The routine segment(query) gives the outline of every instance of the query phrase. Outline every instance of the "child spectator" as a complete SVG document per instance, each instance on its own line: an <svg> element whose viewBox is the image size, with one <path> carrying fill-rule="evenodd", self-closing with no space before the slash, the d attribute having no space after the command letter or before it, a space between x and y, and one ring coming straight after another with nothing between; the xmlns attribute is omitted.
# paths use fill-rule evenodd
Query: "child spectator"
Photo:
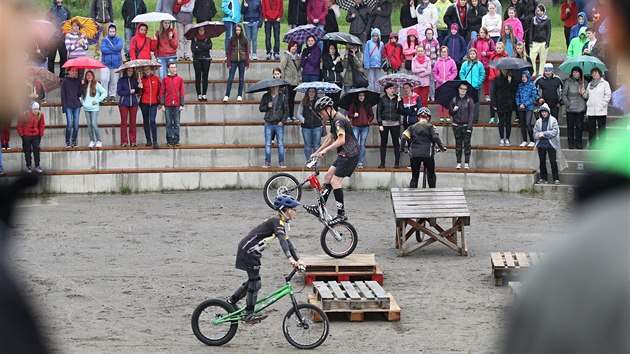
<svg viewBox="0 0 630 354"><path fill-rule="evenodd" d="M311 35L307 39L306 43L307 47L302 50L301 57L301 61L300 65L302 69L302 76L303 82L310 82L319 81L321 73L320 67L320 63L322 52L319 46L317 45L315 37Z"/></svg>
<svg viewBox="0 0 630 354"><path fill-rule="evenodd" d="M427 28L425 32L425 39L421 41L421 45L425 51L425 55L430 59L431 69L435 64L439 55L439 49L440 45L438 41L434 37L434 32L432 28ZM435 83L433 75L429 75L430 84L429 95L429 99L432 103L435 99Z"/></svg>
<svg viewBox="0 0 630 354"><path fill-rule="evenodd" d="M422 107L422 102L421 98L417 93L413 91L410 83L403 83L403 93L401 96L401 100L400 113L403 117L402 118L402 122L404 130L418 121L417 114L418 110Z"/></svg>
<svg viewBox="0 0 630 354"><path fill-rule="evenodd" d="M582 52L583 55L588 55L596 57L602 61L602 62L606 63L605 47L603 42L597 38L597 32L592 28L587 28L586 33L588 40L584 45Z"/></svg>
<svg viewBox="0 0 630 354"><path fill-rule="evenodd" d="M359 157L358 168L362 170L365 159L365 148L367 139L369 132L370 125L374 119L374 113L371 106L369 106L365 100L366 96L364 92L360 92L357 96L357 100L351 102L349 106L348 117L350 118L354 135L359 144Z"/></svg>
<svg viewBox="0 0 630 354"><path fill-rule="evenodd" d="M551 115L549 108L547 104L543 104L539 110L540 117L536 122L533 131L536 142L535 146L538 152L540 167L540 175L539 184L548 184L548 173L546 163L546 157L549 156L553 180L556 185L560 184L558 167L557 162L557 153L560 149L559 126L556 118Z"/></svg>
<svg viewBox="0 0 630 354"><path fill-rule="evenodd" d="M67 54L68 59L72 59L85 56L87 55L88 47L88 43L85 35L80 32L80 25L79 20L75 19L71 21L72 30L65 35L65 43Z"/></svg>
<svg viewBox="0 0 630 354"><path fill-rule="evenodd" d="M143 117L143 125L146 141L145 147L151 146L155 149L159 148L157 140L157 134L156 117L159 104L159 95L161 87L159 78L154 74L152 68L147 66L143 68L143 75L138 86L140 97L140 107Z"/></svg>
<svg viewBox="0 0 630 354"><path fill-rule="evenodd" d="M288 94L288 103L289 107L288 112L290 118L297 117L294 115L295 99L296 93L294 90L301 82L301 67L300 65L301 59L298 53L298 43L292 40L288 45L288 49L282 55L280 61L280 68L284 74L284 78L289 84L287 88Z"/></svg>
<svg viewBox="0 0 630 354"><path fill-rule="evenodd" d="M577 18L577 24L572 27L570 33L570 41L575 38L578 37L582 28L587 28L588 26L587 17L586 13L582 12L579 12Z"/></svg>
<svg viewBox="0 0 630 354"><path fill-rule="evenodd" d="M241 8L240 10L241 2L238 0L222 0L221 7L224 14L222 20L226 28L224 46L226 53L226 57L228 64L228 69L230 66L229 62L231 59L228 50L231 37L236 34L236 26L240 24L241 18ZM246 36L242 37L246 39Z"/></svg>
<svg viewBox="0 0 630 354"><path fill-rule="evenodd" d="M92 148L94 147L101 148L102 144L100 130L98 126L98 119L100 107L100 103L104 101L107 96L107 92L100 83L97 82L93 71L88 70L85 75L85 84L82 90L82 95L80 99L84 109L88 127L88 133L90 140L88 147Z"/></svg>
<svg viewBox="0 0 630 354"><path fill-rule="evenodd" d="M418 34L415 28L412 28L407 31L407 37L403 44L404 66L407 71L411 73L412 67L412 61L416 53L416 48L419 44L418 38Z"/></svg>
<svg viewBox="0 0 630 354"><path fill-rule="evenodd" d="M524 32L523 25L520 20L520 19L516 17L517 13L516 9L513 7L509 7L507 11L508 15L508 18L504 20L503 26L510 25L512 28L514 34L518 40L516 41L523 41L524 37Z"/></svg>
<svg viewBox="0 0 630 354"><path fill-rule="evenodd" d="M531 57L533 66L533 73L536 74L536 60L539 54L540 56L540 62L538 75L542 76L545 65L552 32L551 27L551 22L547 16L545 7L543 4L539 4L536 8L536 15L533 20L530 29L529 38L531 45L530 51L529 53Z"/></svg>
<svg viewBox="0 0 630 354"><path fill-rule="evenodd" d="M130 56L131 60L141 59L150 60L151 58L151 44L152 40L146 36L148 30L148 26L144 23L138 23L135 34L130 41Z"/></svg>
<svg viewBox="0 0 630 354"><path fill-rule="evenodd" d="M166 76L168 64L171 60L177 60L178 44L178 35L172 26L171 21L167 20L160 21L160 29L156 33L154 42L156 45L154 51L156 57L162 65L159 70L159 76L161 80Z"/></svg>
<svg viewBox="0 0 630 354"><path fill-rule="evenodd" d="M469 8L466 15L466 20L468 24L468 29L471 34L471 38L474 38L476 33L478 33L482 26L482 22L485 17L487 22L489 17L486 17L489 10L479 4L479 0L471 0ZM490 20L491 28L486 27L491 34L500 32L500 25L501 17L495 13ZM499 32L496 31L494 26L498 24Z"/></svg>
<svg viewBox="0 0 630 354"><path fill-rule="evenodd" d="M479 94L482 85L486 76L486 72L482 63L478 60L476 48L470 48L468 52L467 60L462 65L459 71L459 78L466 81L471 84L474 89L477 90L477 94ZM479 116L479 102L475 102L474 105L473 119L476 124Z"/></svg>
<svg viewBox="0 0 630 354"><path fill-rule="evenodd" d="M449 108L450 115L453 117L452 127L456 142L455 146L457 163L456 169L462 169L462 147L464 154L464 169L469 169L470 158L471 154L471 137L473 126L473 120L475 112L475 104L472 99L467 93L468 87L464 82L458 86L458 95L452 99Z"/></svg>
<svg viewBox="0 0 630 354"><path fill-rule="evenodd" d="M391 135L392 142L394 147L394 153L395 157L394 168L399 168L400 164L400 146L399 142L400 134L400 114L401 102L395 92L396 88L393 84L389 83L384 86L385 94L380 98L377 109L376 119L379 127L380 141L380 163L378 168L385 168L386 151L388 143L388 135Z"/></svg>
<svg viewBox="0 0 630 354"><path fill-rule="evenodd" d="M504 26L502 34L499 41L504 44L504 50L508 57L514 57L514 53L516 45L516 38L513 32L512 26L508 24Z"/></svg>
<svg viewBox="0 0 630 354"><path fill-rule="evenodd" d="M442 151L446 151L437 131L434 126L430 123L431 114L429 108L423 107L418 112L419 118L419 122L413 125L403 132L402 136L403 144L408 141L409 147L409 154L411 162L412 176L410 183L410 188L417 188L421 164L423 165L427 176L427 181L430 188L435 188L436 184L435 163L434 158L436 145Z"/></svg>
<svg viewBox="0 0 630 354"><path fill-rule="evenodd" d="M177 21L175 21L177 45L173 47L176 48L176 54L178 59L187 60L192 60L191 43L185 36L185 34L193 25L193 14L195 3L195 1L181 1L177 0L174 4L173 9L173 15Z"/></svg>
<svg viewBox="0 0 630 354"><path fill-rule="evenodd" d="M491 39L496 43L501 35L502 23L502 19L500 14L496 10L496 5L493 3L488 3L488 13L483 16L480 27L486 28Z"/></svg>
<svg viewBox="0 0 630 354"><path fill-rule="evenodd" d="M342 61L344 67L343 84L344 92L346 92L355 86L356 77L354 77L353 68L358 72L365 77L363 61L363 55L360 51L360 47L352 44L347 46L347 49Z"/></svg>
<svg viewBox="0 0 630 354"><path fill-rule="evenodd" d="M321 120L314 109L318 97L316 89L310 88L304 96L298 108L297 117L301 123L301 130L304 143L304 153L307 162L310 158L312 153L318 150L321 144L321 139L323 131Z"/></svg>
<svg viewBox="0 0 630 354"><path fill-rule="evenodd" d="M278 148L278 159L280 168L286 168L285 161L284 136L284 124L288 116L286 96L279 91L279 86L274 86L266 93L262 97L259 107L259 111L264 113L264 119L265 123L264 127L265 139L265 160L263 168L271 168L271 148L273 137L275 135Z"/></svg>
<svg viewBox="0 0 630 354"><path fill-rule="evenodd" d="M78 68L69 68L68 75L61 83L61 95L62 111L66 116L67 123L65 135L65 148L78 147L77 141L78 135L78 127L80 111L82 104L80 100L82 88L81 80L78 77Z"/></svg>
<svg viewBox="0 0 630 354"><path fill-rule="evenodd" d="M389 39L389 42L384 47L382 53L383 60L388 59L391 67L387 70L387 74L397 73L401 69L404 59L402 46L398 42L398 33L392 33Z"/></svg>
<svg viewBox="0 0 630 354"><path fill-rule="evenodd" d="M181 112L184 108L185 89L183 79L177 75L177 62L173 60L168 65L168 74L163 80L160 88L160 92L159 96L161 109L166 112L166 135L167 145L174 147L180 147L180 118Z"/></svg>
<svg viewBox="0 0 630 354"><path fill-rule="evenodd" d="M449 28L453 24L457 24L460 36L467 40L469 39L469 34L467 26L467 12L469 8L468 1L466 0L456 0L447 10L444 16L444 20Z"/></svg>
<svg viewBox="0 0 630 354"><path fill-rule="evenodd" d="M371 39L366 42L364 46L364 54L363 64L368 76L369 89L375 92L381 92L376 82L380 76L382 64L382 51L384 46L380 39L380 31L377 27L371 30Z"/></svg>
<svg viewBox="0 0 630 354"><path fill-rule="evenodd" d="M137 26L131 21L138 15L143 14L147 12L146 4L145 4L144 0L124 0L122 7L121 14L124 21L124 25L125 45L124 51L126 59L129 60L130 58L130 44L131 38L135 37ZM197 0L197 5L201 0ZM208 1L212 2L213 7L214 5L213 1Z"/></svg>
<svg viewBox="0 0 630 354"><path fill-rule="evenodd" d="M488 66L487 66L490 61L490 57L495 50L495 44L493 40L488 37L488 31L483 27L479 31L479 36L473 40L471 42L470 48L476 49L477 59L483 65L484 71L488 71ZM484 75L483 85L485 96L486 101L490 101L490 96L489 79L487 75ZM479 90L475 85L472 86Z"/></svg>
<svg viewBox="0 0 630 354"><path fill-rule="evenodd" d="M117 83L117 93L120 97L119 108L121 119L121 146L125 147L129 145L135 148L136 144L136 121L138 106L138 101L137 97L138 89L138 80L135 76L135 71L133 68L129 68L124 71L122 76Z"/></svg>
<svg viewBox="0 0 630 354"><path fill-rule="evenodd" d="M263 9L261 4L261 0L244 0L242 3L241 11L243 15L243 24L246 36L248 40L250 51L250 60L257 60L257 48L258 30L263 24ZM268 2L273 0L264 0ZM270 57L266 58L270 60Z"/></svg>
<svg viewBox="0 0 630 354"><path fill-rule="evenodd" d="M440 50L440 57L437 62L433 69L433 75L435 78L436 85L436 89L446 82L452 80L456 79L457 75L457 67L455 62L449 55L448 47L442 46ZM449 122L451 121L450 115L448 115L448 108L446 108L441 105L438 106L440 118L440 123Z"/></svg>
<svg viewBox="0 0 630 354"><path fill-rule="evenodd" d="M458 69L461 65L463 60L466 55L467 49L466 42L463 37L458 34L458 24L452 24L450 28L450 33L444 40L442 44L443 45L448 47L448 51L456 64Z"/></svg>
<svg viewBox="0 0 630 354"><path fill-rule="evenodd" d="M225 95L222 102L228 102L236 70L238 69L239 73L239 80L237 101L242 101L242 97L245 77L244 78L245 70L249 68L249 51L247 38L243 32L241 24L234 24L234 35L229 40L228 45L226 48L228 60L226 62L227 67L229 70L228 80Z"/></svg>
<svg viewBox="0 0 630 354"><path fill-rule="evenodd" d="M416 91L419 95L421 100L421 107L428 107L428 99L430 88L430 77L433 77L432 72L431 64L431 60L425 54L425 49L420 45L417 49L417 53L412 63L412 71L414 75L418 77L420 84L416 89Z"/></svg>
<svg viewBox="0 0 630 354"><path fill-rule="evenodd" d="M583 95L585 89L584 85L582 69L577 66L572 68L570 76L564 80L562 92L562 104L566 107L568 145L569 149L583 149L583 142L582 137L584 116L586 111L586 101Z"/></svg>
<svg viewBox="0 0 630 354"><path fill-rule="evenodd" d="M531 60L527 54L526 48L525 47L525 43L521 41L516 44L514 57L517 58L521 59L527 62L531 65ZM523 69L515 73L514 77L520 78L525 69Z"/></svg>
<svg viewBox="0 0 630 354"><path fill-rule="evenodd" d="M40 110L39 102L32 102L31 110L23 113L18 120L17 130L19 135L22 139L22 145L25 157L26 165L26 173L32 173L32 158L34 158L35 166L35 171L38 173L44 173L40 166L40 148L41 138L44 136L45 122L44 114Z"/></svg>
<svg viewBox="0 0 630 354"><path fill-rule="evenodd" d="M191 42L191 48L193 55L193 65L195 73L195 85L198 101L207 101L206 92L207 94L209 70L211 63L211 58L210 51L212 48L212 42L210 37L206 35L205 27L199 27L197 33Z"/></svg>
<svg viewBox="0 0 630 354"><path fill-rule="evenodd" d="M122 65L122 56L121 51L123 48L123 41L120 37L116 35L116 24L110 23L108 30L108 36L102 39L101 45L102 57L102 62L106 67L100 70L101 83L108 93L108 98L110 102L115 102L115 99L117 87L118 75L115 70Z"/></svg>
<svg viewBox="0 0 630 354"><path fill-rule="evenodd" d="M55 34L51 37L50 42L47 61L48 69L50 72L54 73L55 65L55 61L58 51L59 55L59 69L60 67L59 77L63 79L64 71L62 68L67 59L67 51L65 43L65 39L61 31L62 23L72 18L70 10L63 5L63 0L55 0L52 7L48 10L47 15L48 19L54 26L56 30Z"/></svg>
<svg viewBox="0 0 630 354"><path fill-rule="evenodd" d="M570 43L567 52L567 56L566 54L567 59L582 55L584 47L588 41L586 34L586 27L582 27L579 31L579 36L572 39Z"/></svg>
<svg viewBox="0 0 630 354"><path fill-rule="evenodd" d="M494 80L499 75L499 71L488 66L486 72L488 79L490 87L491 107L489 123L494 124L496 123L495 116L497 105L497 99L495 95L498 90L495 90L495 85ZM490 58L490 62L503 58L508 57L508 55L505 51L504 42L500 42L495 46L495 50L492 54Z"/></svg>
<svg viewBox="0 0 630 354"><path fill-rule="evenodd" d="M535 141L532 129L532 121L534 106L536 101L537 91L534 83L530 79L530 73L528 70L524 70L520 77L520 82L516 91L515 100L517 108L517 112L519 119L522 136L522 140L521 147L527 147L525 146L533 147ZM528 141L528 136L529 138L529 144Z"/></svg>
<svg viewBox="0 0 630 354"><path fill-rule="evenodd" d="M562 80L554 74L554 69L553 64L549 63L544 66L544 74L536 79L534 82L538 91L538 95L537 99L539 105L547 103L552 116L557 117L559 116L559 111L561 103L561 98Z"/></svg>
<svg viewBox="0 0 630 354"><path fill-rule="evenodd" d="M498 127L499 129L500 141L499 146L511 146L510 140L512 124L511 119L512 113L515 108L515 92L517 88L517 82L510 73L504 70L501 70L494 80L494 88L495 92L493 96L492 106L493 110L497 112L499 119Z"/></svg>

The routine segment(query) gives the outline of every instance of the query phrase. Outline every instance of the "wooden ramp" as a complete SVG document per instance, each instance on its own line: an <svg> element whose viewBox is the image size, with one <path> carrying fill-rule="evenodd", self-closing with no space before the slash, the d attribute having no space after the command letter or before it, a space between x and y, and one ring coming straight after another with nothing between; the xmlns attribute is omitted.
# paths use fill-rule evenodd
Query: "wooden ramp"
<svg viewBox="0 0 630 354"><path fill-rule="evenodd" d="M495 280L495 286L502 286L505 280L518 280L533 266L539 263L542 255L534 252L491 252L491 260L493 276Z"/></svg>
<svg viewBox="0 0 630 354"><path fill-rule="evenodd" d="M320 255L302 256L300 259L304 262L306 267L305 276L305 283L308 285L316 281L335 281L339 282L348 281L359 281L363 280L374 281L380 284L383 284L383 272L381 266L376 262L374 254L352 254L344 258L332 258L327 255Z"/></svg>

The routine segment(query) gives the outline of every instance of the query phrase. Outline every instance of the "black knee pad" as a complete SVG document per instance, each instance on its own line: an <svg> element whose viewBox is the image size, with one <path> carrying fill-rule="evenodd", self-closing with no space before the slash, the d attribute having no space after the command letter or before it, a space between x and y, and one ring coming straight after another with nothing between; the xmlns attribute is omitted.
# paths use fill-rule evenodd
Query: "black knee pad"
<svg viewBox="0 0 630 354"><path fill-rule="evenodd" d="M248 281L248 292L252 293L256 293L257 292L261 289L262 285L261 279L259 276L258 278L252 279Z"/></svg>

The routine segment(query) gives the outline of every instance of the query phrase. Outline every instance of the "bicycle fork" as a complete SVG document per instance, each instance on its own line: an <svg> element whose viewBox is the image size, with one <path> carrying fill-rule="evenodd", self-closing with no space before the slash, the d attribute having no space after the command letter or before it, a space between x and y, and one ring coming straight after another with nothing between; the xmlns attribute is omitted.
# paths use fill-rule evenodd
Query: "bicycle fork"
<svg viewBox="0 0 630 354"><path fill-rule="evenodd" d="M292 294L290 295L291 299L292 305L296 313L296 315L299 321L299 326L303 328L304 329L309 329L309 324L303 317L301 313L298 308L298 304L296 299L294 295Z"/></svg>

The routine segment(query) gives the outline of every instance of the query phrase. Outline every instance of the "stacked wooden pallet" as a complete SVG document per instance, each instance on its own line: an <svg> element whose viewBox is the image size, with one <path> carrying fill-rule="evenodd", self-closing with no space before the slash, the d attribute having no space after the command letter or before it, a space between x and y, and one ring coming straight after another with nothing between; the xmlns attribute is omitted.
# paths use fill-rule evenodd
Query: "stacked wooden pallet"
<svg viewBox="0 0 630 354"><path fill-rule="evenodd" d="M326 255L304 256L300 259L306 264L305 283L308 285L316 281L328 281L333 280L338 282L357 281L367 280L376 282L382 285L383 281L383 272L381 266L376 262L374 254L352 254L344 258L332 258Z"/></svg>
<svg viewBox="0 0 630 354"><path fill-rule="evenodd" d="M524 274L531 269L531 267L539 263L540 261L540 255L534 252L491 252L491 260L493 276L495 280L495 285L499 286L503 285L504 281L517 280L521 279Z"/></svg>

